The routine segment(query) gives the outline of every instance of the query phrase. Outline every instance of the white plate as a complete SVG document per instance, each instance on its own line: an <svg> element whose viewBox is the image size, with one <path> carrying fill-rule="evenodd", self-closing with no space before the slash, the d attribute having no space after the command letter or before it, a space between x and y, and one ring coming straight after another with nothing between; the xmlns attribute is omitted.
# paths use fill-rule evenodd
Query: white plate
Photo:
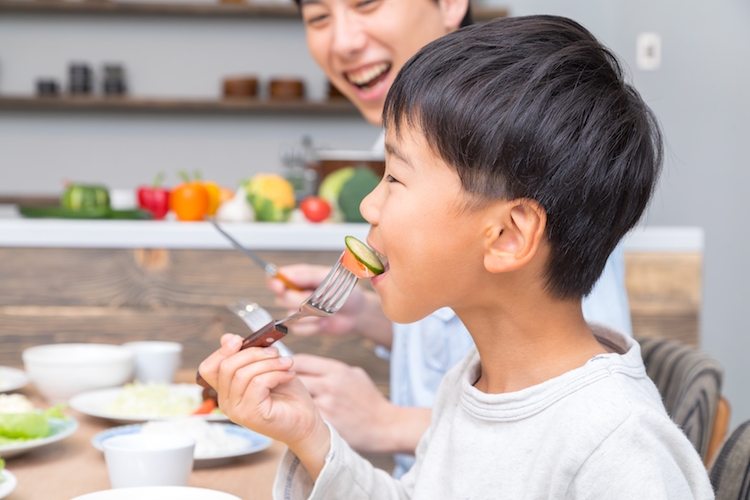
<svg viewBox="0 0 750 500"><path fill-rule="evenodd" d="M83 392L71 398L69 402L70 407L80 412L88 415L112 420L121 423L137 423L152 420L161 420L175 417L160 415L137 415L112 412L108 408L111 404L121 393L122 387ZM202 388L196 384L173 384L169 387L174 391L193 397L200 401L202 397ZM209 421L229 421L228 417L222 414L212 414L201 416ZM178 417L183 419L186 414Z"/></svg>
<svg viewBox="0 0 750 500"><path fill-rule="evenodd" d="M13 391L21 388L28 384L29 379L24 371L13 368L2 366L0 366L0 393L3 392Z"/></svg>
<svg viewBox="0 0 750 500"><path fill-rule="evenodd" d="M5 497L12 492L15 488L17 484L17 480L15 476L10 472L6 469L2 469L4 470L0 470L0 476L3 480L0 483L0 499Z"/></svg>
<svg viewBox="0 0 750 500"><path fill-rule="evenodd" d="M209 425L220 425L225 426L225 432L236 439L244 442L244 447L228 452L211 455L194 456L194 467L198 468L211 467L226 464L237 458L261 451L269 447L274 441L270 438L235 424L213 423ZM122 435L129 434L140 433L143 424L133 424L113 428L102 431L93 436L91 440L92 446L98 450L103 452L103 442L112 437Z"/></svg>
<svg viewBox="0 0 750 500"><path fill-rule="evenodd" d="M7 458L27 452L33 449L48 445L66 438L73 434L78 428L78 422L74 419L69 417L64 419L60 418L49 418L47 419L52 431L51 435L46 437L15 443L0 445L0 457Z"/></svg>
<svg viewBox="0 0 750 500"><path fill-rule="evenodd" d="M143 487L114 489L91 493L76 497L70 500L184 500L241 500L240 498L230 494L218 491L200 488L167 486L159 486L157 487Z"/></svg>

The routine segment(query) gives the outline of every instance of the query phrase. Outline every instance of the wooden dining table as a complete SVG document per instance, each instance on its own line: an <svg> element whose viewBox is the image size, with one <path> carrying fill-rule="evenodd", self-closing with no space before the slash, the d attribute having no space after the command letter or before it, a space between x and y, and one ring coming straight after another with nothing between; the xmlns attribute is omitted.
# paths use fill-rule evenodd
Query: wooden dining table
<svg viewBox="0 0 750 500"><path fill-rule="evenodd" d="M70 500L83 494L109 489L110 484L103 453L92 446L90 439L99 432L121 424L108 420L83 414L67 407L64 413L77 421L80 427L74 434L62 440L7 459L6 468L17 477L18 483L15 489L5 500ZM270 447L262 451L241 457L226 465L194 469L190 476L188 486L216 490L232 494L244 500L266 500L271 498L272 486L277 466L287 445L275 441ZM17 392L26 395L39 409L50 406L30 384ZM195 370L180 370L176 382L189 382L194 380Z"/></svg>

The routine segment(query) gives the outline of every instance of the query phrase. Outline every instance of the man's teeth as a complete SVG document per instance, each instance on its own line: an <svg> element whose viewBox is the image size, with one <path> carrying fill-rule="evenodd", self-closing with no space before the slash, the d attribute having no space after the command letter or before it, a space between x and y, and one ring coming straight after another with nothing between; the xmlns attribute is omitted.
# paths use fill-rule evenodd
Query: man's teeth
<svg viewBox="0 0 750 500"><path fill-rule="evenodd" d="M358 86L363 86L375 79L389 69L390 64L386 63L381 63L359 72L353 73L347 73L348 80Z"/></svg>

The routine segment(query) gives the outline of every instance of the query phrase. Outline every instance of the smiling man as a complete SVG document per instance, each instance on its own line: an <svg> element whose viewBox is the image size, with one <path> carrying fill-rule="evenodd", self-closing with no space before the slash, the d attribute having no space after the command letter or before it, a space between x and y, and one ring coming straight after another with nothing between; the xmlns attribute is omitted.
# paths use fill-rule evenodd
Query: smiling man
<svg viewBox="0 0 750 500"><path fill-rule="evenodd" d="M374 125L380 125L383 106L387 92L402 66L424 45L470 22L467 0L296 0L300 6L306 30L308 47L313 57L336 87L355 104L366 119Z"/></svg>

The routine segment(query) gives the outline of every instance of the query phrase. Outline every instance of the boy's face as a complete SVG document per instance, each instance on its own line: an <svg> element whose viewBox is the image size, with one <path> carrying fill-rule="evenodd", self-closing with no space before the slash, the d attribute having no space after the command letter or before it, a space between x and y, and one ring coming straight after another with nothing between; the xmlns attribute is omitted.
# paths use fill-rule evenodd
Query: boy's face
<svg viewBox="0 0 750 500"><path fill-rule="evenodd" d="M301 8L307 36L308 47L313 57L336 87L355 104L368 121L379 126L385 97L396 75L407 60L426 44L446 34L449 30L438 3L432 0L301 0Z"/></svg>
<svg viewBox="0 0 750 500"><path fill-rule="evenodd" d="M389 128L386 134L386 168L384 178L374 191L364 199L360 207L362 214L372 225L367 241L370 246L389 260L385 273L372 278L371 283L381 297L384 311L391 320L401 323L417 321L441 307L461 305L461 298L475 290L477 284L474 278L483 272L483 238L486 221L481 210L472 212L464 208L469 196L463 189L458 174L433 152L420 132L403 126L399 137Z"/></svg>

